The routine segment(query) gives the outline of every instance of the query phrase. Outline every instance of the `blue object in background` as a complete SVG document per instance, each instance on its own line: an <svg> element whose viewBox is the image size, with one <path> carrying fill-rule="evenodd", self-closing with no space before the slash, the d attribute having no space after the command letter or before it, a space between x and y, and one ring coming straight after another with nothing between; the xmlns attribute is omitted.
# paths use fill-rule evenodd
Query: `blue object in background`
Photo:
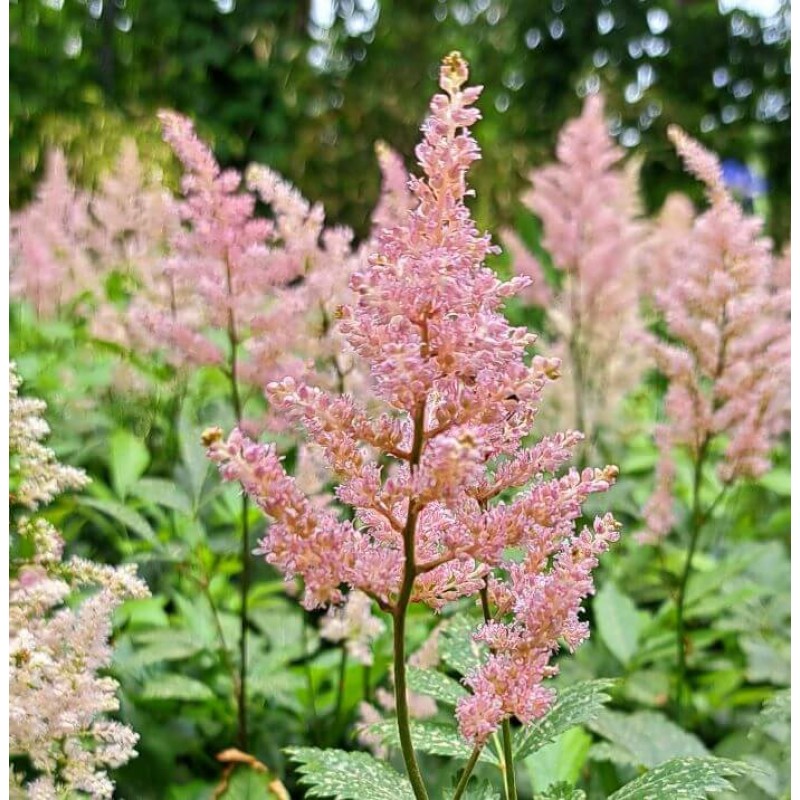
<svg viewBox="0 0 800 800"><path fill-rule="evenodd" d="M748 212L752 212L754 199L767 193L767 182L765 178L756 174L745 164L735 159L726 159L721 163L723 178L726 186L733 194L741 200L744 207Z"/></svg>

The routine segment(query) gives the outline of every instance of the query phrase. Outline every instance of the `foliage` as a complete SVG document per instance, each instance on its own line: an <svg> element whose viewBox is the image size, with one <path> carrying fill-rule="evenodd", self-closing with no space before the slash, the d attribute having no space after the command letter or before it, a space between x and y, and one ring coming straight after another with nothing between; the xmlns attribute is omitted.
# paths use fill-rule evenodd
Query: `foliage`
<svg viewBox="0 0 800 800"><path fill-rule="evenodd" d="M780 19L759 23L738 10L721 16L713 3L56 3L20 0L12 5L11 127L13 206L31 197L45 154L54 144L65 152L60 207L35 204L25 258L14 251L14 271L44 244L64 265L92 265L75 292L66 277L52 283L70 302L31 305L19 296L11 304L10 347L29 394L45 398L53 430L49 442L59 461L80 467L92 480L80 493L56 496L36 513L62 535L66 557L126 571L134 563L152 595L107 599L93 579L79 587L40 622L103 605L107 707L124 730L136 730L138 758L108 776L121 796L155 800L414 797L412 785L402 776L401 693L408 698L408 734L432 798L600 800L655 797L786 799L789 792L789 437L775 426L758 447L759 467L720 494L728 437L708 445L708 468L699 481L691 448L675 448L668 500L674 523L668 536L644 545L660 444L652 436L671 391L663 375L640 375L612 414L625 431L619 439L598 440L620 468L614 491L600 499L559 481L559 466L580 439L549 439L537 469L518 484L503 482L515 468L508 452L494 463L472 459L486 426L454 440L426 464L440 489L445 476L483 471L498 492L473 540L488 548L495 529L503 534L490 561L495 577L481 609L498 615L493 628L475 603L484 580L468 551L415 580L420 600L406 610L404 643L409 659L399 676L391 628L397 621L398 586L374 592L390 573L369 573L387 555L389 532L374 543L382 552L328 589L362 581L373 596L348 593L343 607L324 615L295 601L301 592L315 589L309 559L325 571L348 568L349 547L310 547L290 581L263 558L249 557L254 540L281 541L276 527L220 479L205 456L206 445L238 423L224 323L197 328L225 357L222 364L180 365L163 339L147 353L135 324L117 337L109 320L121 320L141 297L144 274L162 275L182 251L185 285L194 302L210 249L189 239L215 214L183 218L192 257L130 211L153 189L171 202L179 193L174 164L159 138L154 111L164 105L195 116L197 130L223 168L232 165L250 180L229 194L234 203L252 203L252 218L282 228L268 246L274 267L286 256L287 292L320 301L320 314L281 307L284 322L272 327L282 342L299 332L292 354L323 374L332 402L310 438L327 439L341 422L341 413L378 419L388 406L374 401L375 381L349 369L337 325L369 348L370 325L355 325L340 293L354 269L363 281L370 252L404 263L401 279L382 295L392 308L386 358L407 342L396 312L439 293L439 263L419 271L424 281L409 292L406 281L414 271L380 227L406 224L415 200L404 185L426 93L421 83L443 52L460 45L487 87L480 101L483 157L472 172L476 195L468 211L536 259L552 290L559 288L557 244L536 215L517 213L525 176L551 158L557 130L598 78L605 94L605 125L632 157L620 164L625 177L639 170L642 195L621 198L636 207L646 288L639 306L653 340L671 348L703 325L658 316L650 289L684 283L686 244L712 212L675 197L655 215L668 190L699 194L678 172L664 125L677 122L723 154L765 168L768 196L755 199L770 232L785 235L786 35ZM593 636L575 654L538 655L548 667L529 681L549 692L529 718L525 704L486 667L517 646L520 616L547 582L526 594L507 590L531 562L531 544L556 527L560 537L610 509L624 528L616 553L596 571L583 622ZM259 427L258 453L266 453L310 495L309 514L364 534L381 511L351 510L316 449L279 419L288 400L281 391L262 396L262 377L245 390L248 421ZM480 336L497 336L493 321L456 332L458 403L485 384L471 368ZM454 711L484 700L509 700L478 751L459 734ZM269 203L269 186L298 199L276 174L243 169L252 158L279 168L305 191L308 229ZM513 325L544 334L536 351L548 357L549 310L512 300L504 312ZM379 389L401 404L420 387L411 358L378 374ZM31 536L18 535L19 514L12 509L12 612L20 573L31 569ZM757 225L733 193L724 201L746 261ZM255 269L234 305L259 310L275 284ZM388 450L374 462L380 487L358 496L372 500L403 484ZM789 254L769 249L770 290L789 286ZM515 540L513 511L534 485L533 519ZM449 217L444 265L456 270L461 216ZM385 179L378 210L374 139L387 138L401 155L377 148ZM19 747L12 763L22 789L38 773ZM135 139L142 182L119 180ZM517 386L498 397L507 411L528 401ZM34 498L38 487L13 475L11 493ZM427 223L450 211L427 206L419 216L423 240ZM504 255L489 259L501 285L511 266ZM553 506L561 513L572 490L583 500L554 525ZM420 70L397 70L413 41ZM700 247L691 251L699 282L709 271ZM695 500L712 511L693 536ZM441 502L461 524L468 510L451 498ZM326 251L325 235L346 237L346 250ZM365 242L353 244L337 225L349 222ZM241 748L241 707L249 716L247 748ZM458 548L456 523L448 522L446 546ZM195 320L225 307L201 302ZM475 299L465 279L453 288L465 293L465 308ZM342 386L358 397L354 407L341 400ZM765 347L747 357L761 370ZM384 433L402 417L389 408ZM788 306L775 340L783 346ZM375 439L356 456L373 459ZM485 246L473 237L469 259Z"/></svg>

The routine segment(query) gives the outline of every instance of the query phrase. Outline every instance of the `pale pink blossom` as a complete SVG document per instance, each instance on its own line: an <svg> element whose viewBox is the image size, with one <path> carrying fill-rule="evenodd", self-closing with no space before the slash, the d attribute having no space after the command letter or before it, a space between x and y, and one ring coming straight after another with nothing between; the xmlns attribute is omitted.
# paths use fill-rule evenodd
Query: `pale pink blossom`
<svg viewBox="0 0 800 800"><path fill-rule="evenodd" d="M62 152L54 150L47 154L45 174L37 189L34 201L21 211L11 216L10 237L11 265L10 296L28 300L40 318L58 317L68 306L79 303L87 293L93 293L101 276L96 275L87 251L87 237L90 224L88 195L74 186L68 174L66 160Z"/></svg>
<svg viewBox="0 0 800 800"><path fill-rule="evenodd" d="M130 728L104 716L118 709L117 681L104 674L112 662L111 621L115 609L127 598L148 596L147 586L136 576L135 566L111 567L76 557L63 560L63 539L46 518L22 516L14 519L10 536L16 540L11 559L9 585L9 749L12 756L25 756L37 776L23 787L28 798L68 797L79 793L97 800L112 798L114 785L107 770L124 764L136 755L137 734ZM41 402L18 397L19 379L11 368L9 414L10 476L19 488L11 500L32 511L65 489L81 487L88 481L82 472L63 467L40 441L47 431ZM25 777L18 773L13 777L14 797L22 791Z"/></svg>
<svg viewBox="0 0 800 800"><path fill-rule="evenodd" d="M716 465L722 484L759 476L769 469L771 448L789 427L790 312L787 263L774 255L769 241L762 236L762 220L746 214L725 188L718 159L676 127L669 133L688 170L705 183L710 206L694 220L669 269L670 277L655 293L654 302L666 324L671 341L652 341L652 348L659 369L669 381L665 402L665 421L656 434L661 453L656 491L645 511L648 527L645 539L655 540L667 534L673 522L671 497L675 470L672 460L675 448L685 448L696 465L704 464L714 441L724 442L724 455Z"/></svg>
<svg viewBox="0 0 800 800"><path fill-rule="evenodd" d="M533 170L530 175L532 186L522 200L542 223L542 246L550 256L554 267L562 274L558 288L549 285L540 264L512 232L504 233L516 273L531 278L532 287L522 299L544 308L548 318L547 351L561 359L562 381L556 386L542 418L552 430L566 421L586 434L585 454L592 454L597 436L619 433L622 401L639 383L648 360L640 336L644 328L639 316L639 263L643 226L639 218L637 163L622 164L623 151L614 142L605 123L603 99L598 95L587 96L581 115L567 123L559 134L555 162Z"/></svg>

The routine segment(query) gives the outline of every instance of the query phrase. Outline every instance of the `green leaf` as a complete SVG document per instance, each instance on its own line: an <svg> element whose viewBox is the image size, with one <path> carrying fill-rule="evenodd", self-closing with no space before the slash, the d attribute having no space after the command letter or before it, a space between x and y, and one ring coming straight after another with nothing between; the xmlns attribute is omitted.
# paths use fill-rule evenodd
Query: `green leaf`
<svg viewBox="0 0 800 800"><path fill-rule="evenodd" d="M574 727L559 736L556 740L528 756L523 762L529 774L534 792L541 792L556 784L565 784L574 786L587 759L593 738L581 727Z"/></svg>
<svg viewBox="0 0 800 800"><path fill-rule="evenodd" d="M788 498L791 494L791 474L788 468L778 467L769 472L759 479L758 483L762 486L780 496Z"/></svg>
<svg viewBox="0 0 800 800"><path fill-rule="evenodd" d="M134 483L139 479L146 469L150 461L150 455L143 441L126 430L116 430L109 439L109 463L113 488L119 498L125 499Z"/></svg>
<svg viewBox="0 0 800 800"><path fill-rule="evenodd" d="M501 794L487 781L483 781L476 783L474 777L462 795L462 800L501 800ZM442 800L452 800L454 792L454 788L445 790Z"/></svg>
<svg viewBox="0 0 800 800"><path fill-rule="evenodd" d="M592 758L637 765L652 768L671 758L709 756L708 750L696 736L687 732L661 714L653 711L643 711L630 714L601 709L596 718L588 723L589 727L612 744L612 748L598 746L592 750Z"/></svg>
<svg viewBox="0 0 800 800"><path fill-rule="evenodd" d="M275 800L280 796L270 789L269 785L273 778L269 773L262 771L257 771L251 768L239 766L234 771L224 791L214 797L218 800Z"/></svg>
<svg viewBox="0 0 800 800"><path fill-rule="evenodd" d="M571 728L589 722L602 710L602 706L611 699L607 692L615 683L611 680L592 680L575 684L560 691L553 706L547 714L532 724L521 729L515 736L514 749L514 759L521 759L538 750Z"/></svg>
<svg viewBox="0 0 800 800"><path fill-rule="evenodd" d="M594 607L596 626L600 637L612 653L624 666L628 665L636 652L641 628L641 617L633 601L609 581L598 592L594 601Z"/></svg>
<svg viewBox="0 0 800 800"><path fill-rule="evenodd" d="M367 753L302 747L290 747L285 750L291 760L299 765L300 783L308 788L307 797L333 798L339 800L414 800L413 791L407 779L386 763L377 760Z"/></svg>
<svg viewBox="0 0 800 800"><path fill-rule="evenodd" d="M192 513L191 502L182 490L171 481L166 479L145 477L138 480L131 488L131 493L137 497L151 504L156 504L187 515Z"/></svg>
<svg viewBox="0 0 800 800"><path fill-rule="evenodd" d="M690 800L704 800L710 792L726 791L734 789L726 777L742 777L752 773L753 767L742 762L732 761L727 759L686 757L673 759L652 769L612 794L608 800L655 800L663 798Z"/></svg>
<svg viewBox="0 0 800 800"><path fill-rule="evenodd" d="M193 423L191 416L191 411L187 402L182 410L178 423L179 435L179 445L182 463L185 467L194 505L197 506L200 502L204 483L210 467L210 462L206 457L201 441L202 427Z"/></svg>
<svg viewBox="0 0 800 800"><path fill-rule="evenodd" d="M144 685L141 695L142 699L149 700L207 701L214 698L214 692L202 682L185 676L173 674L167 674L156 677Z"/></svg>
<svg viewBox="0 0 800 800"><path fill-rule="evenodd" d="M483 654L487 651L485 646L477 644L472 637L479 624L474 620L465 615L460 615L451 619L442 629L439 638L439 652L445 664L463 676L481 664Z"/></svg>
<svg viewBox="0 0 800 800"><path fill-rule="evenodd" d="M99 511L135 533L145 540L156 546L160 546L157 536L146 519L136 511L115 500L87 497L81 496L78 500L79 504Z"/></svg>
<svg viewBox="0 0 800 800"><path fill-rule="evenodd" d="M455 706L457 702L468 694L467 690L457 681L434 669L424 669L409 667L407 675L408 688L415 692L429 696L447 705Z"/></svg>
<svg viewBox="0 0 800 800"><path fill-rule="evenodd" d="M790 721L791 717L790 690L784 690L775 693L771 698L766 701L753 725L753 731L762 731L780 744L788 745L790 740Z"/></svg>
<svg viewBox="0 0 800 800"><path fill-rule="evenodd" d="M586 795L584 791L573 788L568 782L562 782L550 786L542 793L536 795L537 800L586 800Z"/></svg>
<svg viewBox="0 0 800 800"><path fill-rule="evenodd" d="M455 728L450 724L441 723L424 720L411 720L411 734L413 743L416 750L434 755L444 756L466 760L471 756L473 748L462 739ZM396 719L390 719L369 726L369 730L379 735L387 746L398 748L401 746ZM490 750L484 747L478 760L488 763L499 765L498 757Z"/></svg>
<svg viewBox="0 0 800 800"><path fill-rule="evenodd" d="M756 633L752 635L747 635L739 637L739 643L747 658L747 678L752 683L758 683L765 682L784 687L790 683L790 648L788 640L781 638L760 636Z"/></svg>
<svg viewBox="0 0 800 800"><path fill-rule="evenodd" d="M141 667L165 661L182 661L204 650L203 643L196 640L188 631L170 629L158 629L145 632L136 636L134 642L136 646L136 650L131 662L135 667Z"/></svg>

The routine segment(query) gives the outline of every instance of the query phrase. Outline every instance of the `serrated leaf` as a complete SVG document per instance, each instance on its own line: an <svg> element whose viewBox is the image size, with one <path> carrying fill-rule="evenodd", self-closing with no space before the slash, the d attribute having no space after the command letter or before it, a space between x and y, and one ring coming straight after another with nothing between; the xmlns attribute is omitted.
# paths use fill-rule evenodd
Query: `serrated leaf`
<svg viewBox="0 0 800 800"><path fill-rule="evenodd" d="M788 745L790 740L791 709L790 700L790 690L783 690L776 693L766 701L753 725L753 731L762 731L780 744Z"/></svg>
<svg viewBox="0 0 800 800"><path fill-rule="evenodd" d="M660 713L649 711L643 711L630 714L602 709L588 725L592 730L606 739L617 749L604 752L604 756L614 760L624 760L624 762L652 768L672 758L685 757L701 757L709 755L708 750L696 736L685 731ZM598 749L593 749L593 757L597 758Z"/></svg>
<svg viewBox="0 0 800 800"><path fill-rule="evenodd" d="M607 582L598 592L594 601L594 607L596 626L600 637L612 653L624 666L628 665L636 652L641 628L641 618L632 600L624 594L612 582Z"/></svg>
<svg viewBox="0 0 800 800"><path fill-rule="evenodd" d="M466 675L481 663L484 655L487 651L485 647L474 641L473 636L480 624L464 615L460 615L451 619L447 624L443 626L439 638L439 652L444 663L449 667L462 675Z"/></svg>
<svg viewBox="0 0 800 800"><path fill-rule="evenodd" d="M150 681L145 685L140 697L145 700L177 700L191 702L204 701L213 699L215 695L211 689L200 681L182 675L169 674L159 676Z"/></svg>
<svg viewBox="0 0 800 800"><path fill-rule="evenodd" d="M411 720L411 736L415 749L421 752L466 760L471 756L473 748L463 740L452 725L424 720ZM400 748L399 734L396 720L390 719L369 726L369 731L379 735L385 744L391 747ZM496 755L491 750L484 748L479 757L479 761L499 765Z"/></svg>
<svg viewBox="0 0 800 800"><path fill-rule="evenodd" d="M424 669L409 667L407 674L408 688L415 692L429 696L447 705L454 706L462 698L468 695L467 689L455 680L434 669Z"/></svg>
<svg viewBox="0 0 800 800"><path fill-rule="evenodd" d="M586 795L584 791L572 787L569 783L562 782L557 784L552 785L545 791L536 795L537 800L586 800Z"/></svg>
<svg viewBox="0 0 800 800"><path fill-rule="evenodd" d="M192 510L191 503L185 493L170 480L145 477L138 480L131 488L130 492L137 497L149 503L155 504L189 515Z"/></svg>
<svg viewBox="0 0 800 800"><path fill-rule="evenodd" d="M325 750L303 747L290 747L285 750L291 760L299 765L300 783L308 788L307 797L332 798L336 800L408 800L414 800L412 788L407 779L386 763L379 761L366 752L349 752L333 749Z"/></svg>
<svg viewBox="0 0 800 800"><path fill-rule="evenodd" d="M554 740L561 734L573 727L589 722L602 710L602 706L611 699L607 693L614 684L613 680L592 680L575 684L560 691L553 706L546 715L517 733L515 737L514 752L514 759L522 759Z"/></svg>
<svg viewBox="0 0 800 800"><path fill-rule="evenodd" d="M743 635L739 639L740 645L746 656L747 660L746 674L749 681L753 683L765 682L784 687L790 683L790 646L788 640L775 637L768 637L756 635Z"/></svg>
<svg viewBox="0 0 800 800"><path fill-rule="evenodd" d="M726 778L731 777L742 777L751 773L753 769L750 765L726 759L689 757L672 759L652 769L612 794L609 800L660 800L664 798L690 800L704 800L710 792L725 791L734 788Z"/></svg>
<svg viewBox="0 0 800 800"><path fill-rule="evenodd" d="M134 510L114 500L88 497L80 497L78 500L79 504L96 510L110 517L155 546L160 546L157 536L145 518Z"/></svg>
<svg viewBox="0 0 800 800"><path fill-rule="evenodd" d="M150 461L150 455L144 443L137 437L125 430L117 430L109 437L109 464L112 484L118 497L124 499L135 482L139 479L146 469Z"/></svg>

